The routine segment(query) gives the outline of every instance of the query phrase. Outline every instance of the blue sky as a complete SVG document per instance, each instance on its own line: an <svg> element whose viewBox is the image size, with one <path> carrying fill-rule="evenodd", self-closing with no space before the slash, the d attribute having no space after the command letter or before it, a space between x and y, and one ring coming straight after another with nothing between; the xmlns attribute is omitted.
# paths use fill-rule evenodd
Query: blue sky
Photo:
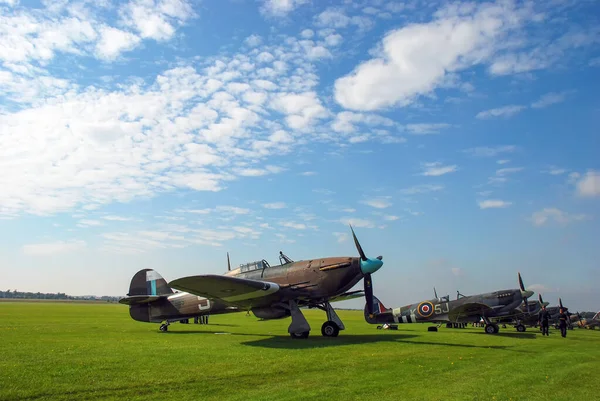
<svg viewBox="0 0 600 401"><path fill-rule="evenodd" d="M294 259L357 254L347 224L352 223L368 256L383 255L384 267L374 275L375 292L388 307L430 298L434 285L440 294L471 293L516 287L518 270L528 286L554 303L559 295L570 308L598 310L599 252L600 173L598 127L600 123L600 33L596 1L495 2L428 2L276 0L262 1L223 0L47 1L0 0L0 271L5 289L108 295L125 295L131 276L141 268L155 268L168 280L186 275L224 272L228 250L234 264L265 258L274 265L280 249Z"/></svg>

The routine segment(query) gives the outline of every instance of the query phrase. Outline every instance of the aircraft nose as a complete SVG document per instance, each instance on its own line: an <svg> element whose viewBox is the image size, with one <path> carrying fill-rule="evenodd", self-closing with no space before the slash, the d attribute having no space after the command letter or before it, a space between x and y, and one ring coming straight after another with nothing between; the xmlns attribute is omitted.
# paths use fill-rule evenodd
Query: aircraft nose
<svg viewBox="0 0 600 401"><path fill-rule="evenodd" d="M527 298L531 297L534 293L533 291L527 290L528 291L523 291L522 293L524 298Z"/></svg>
<svg viewBox="0 0 600 401"><path fill-rule="evenodd" d="M362 273L366 275L366 274L370 274L375 272L381 268L383 264L383 261L379 259L368 259L366 260L361 260L360 263L360 268Z"/></svg>

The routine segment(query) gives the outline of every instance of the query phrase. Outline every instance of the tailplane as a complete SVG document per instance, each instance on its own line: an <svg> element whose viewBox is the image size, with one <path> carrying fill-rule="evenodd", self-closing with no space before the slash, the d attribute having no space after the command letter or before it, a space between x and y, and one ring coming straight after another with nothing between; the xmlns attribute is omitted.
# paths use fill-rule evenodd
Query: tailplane
<svg viewBox="0 0 600 401"><path fill-rule="evenodd" d="M164 278L157 272L151 269L144 269L137 272L132 278L127 296L119 300L119 303L132 306L150 303L173 294L172 289L167 284Z"/></svg>
<svg viewBox="0 0 600 401"><path fill-rule="evenodd" d="M132 278L127 296L119 300L119 303L129 305L130 316L135 320L145 322L153 321L151 311L155 302L165 299L170 295L174 293L162 276L157 272L151 269L142 269L135 274Z"/></svg>

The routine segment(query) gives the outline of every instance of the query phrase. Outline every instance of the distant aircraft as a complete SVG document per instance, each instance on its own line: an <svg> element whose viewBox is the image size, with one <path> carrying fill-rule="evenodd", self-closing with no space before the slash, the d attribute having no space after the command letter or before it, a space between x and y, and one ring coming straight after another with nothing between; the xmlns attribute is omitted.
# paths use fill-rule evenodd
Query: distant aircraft
<svg viewBox="0 0 600 401"><path fill-rule="evenodd" d="M499 329L497 321L503 318L509 318L514 319L523 315L522 303L527 310L529 304L528 299L534 293L525 289L520 273L518 275L520 289L510 289L469 296L464 296L458 292L456 300L450 301L448 296L428 300L394 309L384 307L382 303L375 297L373 297L374 313L369 313L367 306L364 313L366 321L371 324L390 323L420 323L424 322L439 323L458 323L479 322L482 318L485 323L485 332L489 334L498 333ZM516 330L524 331L525 327L519 323Z"/></svg>
<svg viewBox="0 0 600 401"><path fill-rule="evenodd" d="M208 299L184 292L174 293L160 274L152 269L141 269L132 278L127 296L119 300L119 303L129 305L130 315L136 321L156 323L162 323L159 330L167 332L169 323L205 315L238 312L238 308L225 305L221 302Z"/></svg>
<svg viewBox="0 0 600 401"><path fill-rule="evenodd" d="M326 312L327 320L321 327L322 336L336 337L345 326L330 304L332 302L367 296L367 310L373 311L373 295L371 275L383 266L382 256L373 259L367 258L351 226L355 247L361 257L331 257L297 261L292 260L280 252L280 265L272 266L265 260L241 265L238 269L231 270L228 254L228 272L223 275L201 275L185 277L174 280L169 283L170 287L215 301L242 310L251 310L256 317L264 319L278 319L291 316L292 320L288 328L289 335L294 338L308 338L311 328L299 307L318 308ZM364 290L347 292L362 279L364 279Z"/></svg>
<svg viewBox="0 0 600 401"><path fill-rule="evenodd" d="M540 312L543 306L548 306L549 302L544 302L540 294L538 294L538 301L527 301L527 303L523 302L520 306L515 309L515 315L510 317L493 319L496 323L509 324L513 324L517 331L521 332L525 332L525 326L534 327L538 325L539 312Z"/></svg>
<svg viewBox="0 0 600 401"><path fill-rule="evenodd" d="M579 327L580 327L588 329L595 329L596 327L600 327L600 311L597 313L590 319L583 318L577 313L579 320L577 323Z"/></svg>

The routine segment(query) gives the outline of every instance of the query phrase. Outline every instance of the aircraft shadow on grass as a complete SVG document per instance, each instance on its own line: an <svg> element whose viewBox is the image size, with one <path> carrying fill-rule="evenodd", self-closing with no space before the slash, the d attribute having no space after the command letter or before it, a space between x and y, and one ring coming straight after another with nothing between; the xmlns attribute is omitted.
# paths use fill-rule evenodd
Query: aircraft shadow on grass
<svg viewBox="0 0 600 401"><path fill-rule="evenodd" d="M520 333L516 332L514 333L510 333L504 332L506 333L497 333L493 335L496 337L519 338L520 339L534 339L537 337L535 333ZM488 334L484 332L467 332L467 334L481 335L485 335L489 337L489 334Z"/></svg>
<svg viewBox="0 0 600 401"><path fill-rule="evenodd" d="M318 348L356 344L364 344L382 342L396 342L400 346L404 343L427 346L440 346L489 349L530 353L530 351L520 350L515 350L510 346L461 344L438 342L414 341L408 339L420 337L421 336L410 334L384 335L347 335L343 337L338 337L335 342L330 339L319 337L310 338L304 341L290 342L288 337L284 336L271 336L267 338L242 343L243 345L256 347L273 348L297 349Z"/></svg>

